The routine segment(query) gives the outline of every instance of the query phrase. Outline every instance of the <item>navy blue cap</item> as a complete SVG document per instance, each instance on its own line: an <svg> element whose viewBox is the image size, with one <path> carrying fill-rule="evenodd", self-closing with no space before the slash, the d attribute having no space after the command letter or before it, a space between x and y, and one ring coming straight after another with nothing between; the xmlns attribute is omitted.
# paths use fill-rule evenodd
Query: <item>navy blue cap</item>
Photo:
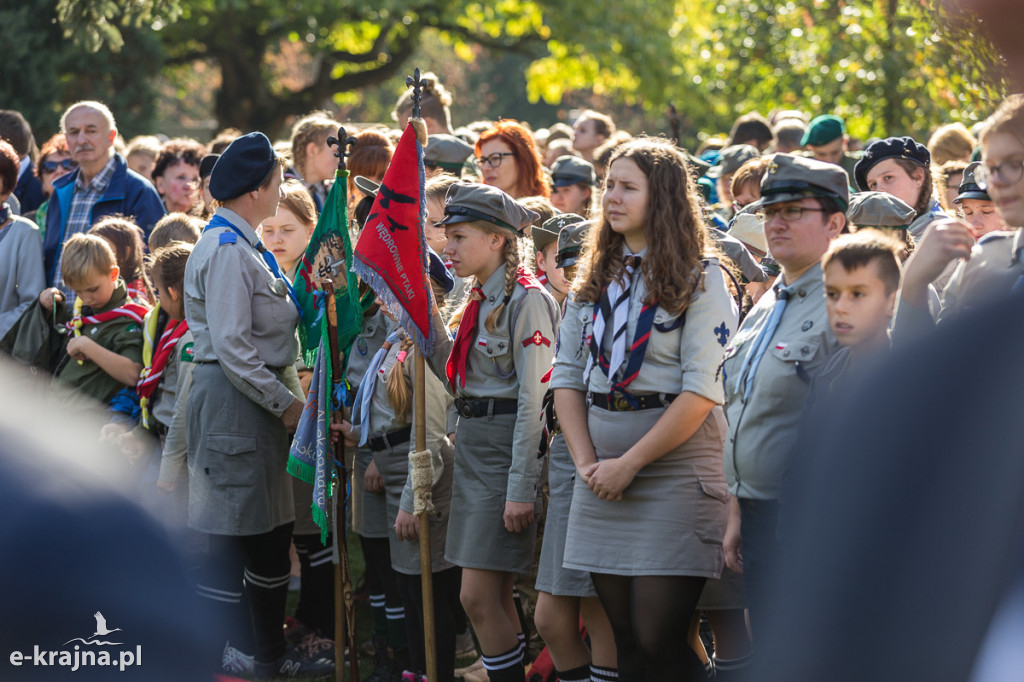
<svg viewBox="0 0 1024 682"><path fill-rule="evenodd" d="M442 259L433 249L428 246L428 269L430 278L441 286L445 293L450 293L453 289L455 285L454 279Z"/></svg>
<svg viewBox="0 0 1024 682"><path fill-rule="evenodd" d="M236 139L224 150L211 171L210 192L215 200L226 201L256 190L265 182L277 165L277 156L269 139L262 132L253 132Z"/></svg>
<svg viewBox="0 0 1024 682"><path fill-rule="evenodd" d="M867 175L871 168L882 161L892 158L904 158L913 161L926 168L930 165L930 154L927 148L910 137L891 137L873 142L865 149L862 157L856 164L854 170L855 181L861 191L868 191Z"/></svg>
<svg viewBox="0 0 1024 682"><path fill-rule="evenodd" d="M220 154L209 154L204 156L200 163L199 174L201 180L207 178L212 172L213 168L220 156Z"/></svg>

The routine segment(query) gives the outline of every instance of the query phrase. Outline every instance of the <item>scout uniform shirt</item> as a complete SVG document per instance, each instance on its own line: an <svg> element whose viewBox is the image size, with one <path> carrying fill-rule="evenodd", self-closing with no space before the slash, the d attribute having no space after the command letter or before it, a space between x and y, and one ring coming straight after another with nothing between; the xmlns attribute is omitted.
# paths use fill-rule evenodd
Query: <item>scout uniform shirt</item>
<svg viewBox="0 0 1024 682"><path fill-rule="evenodd" d="M106 405L118 392L127 387L108 374L97 364L87 360L80 364L65 353L51 385L53 390L61 395L60 404L62 409L83 409L94 407L96 399ZM83 326L82 335L91 339L104 348L142 365L143 328L141 323L127 317L118 317L104 322ZM105 306L94 310L84 309L82 315L96 315L107 312L130 302L124 281L119 279L110 300ZM58 319L70 320L66 305L58 309Z"/></svg>
<svg viewBox="0 0 1024 682"><path fill-rule="evenodd" d="M748 395L744 398L744 379L740 371L759 333L769 320L783 281L781 275L747 316L726 352L724 368L729 428L725 446L724 467L732 495L739 498L773 500L780 498L786 462L795 443L812 376L822 368L838 347L829 325L823 288L821 263L812 267L789 286L791 294L778 325L765 350Z"/></svg>
<svg viewBox="0 0 1024 682"><path fill-rule="evenodd" d="M458 385L455 396L467 399L509 399L518 401L506 500L514 502L534 502L542 463L536 455L543 428L541 417L543 397L549 385L541 379L551 368L558 323L558 306L543 288L527 288L517 283L494 331L488 331L485 322L490 313L503 302L506 266L502 264L488 279L482 288L484 299L480 301L477 331L470 350L464 386ZM429 361L433 371L447 384L445 368L453 343L439 317L435 315L433 321L436 339L434 351Z"/></svg>
<svg viewBox="0 0 1024 682"><path fill-rule="evenodd" d="M194 339L191 331L187 331L179 340L174 352L168 361L161 383L161 395L153 411L153 416L168 427L163 447L159 478L167 483L177 480L187 459L186 426L186 408L193 367ZM169 412L168 419L164 418L165 410Z"/></svg>
<svg viewBox="0 0 1024 682"><path fill-rule="evenodd" d="M1024 274L1024 265L1020 257L1024 244L1024 228L1013 231L998 231L987 234L972 248L971 257L958 263L941 295L941 304L934 319L928 310L919 309L899 299L893 323L893 337L899 343L933 329L937 321L942 321L951 316L979 307L1012 290L1017 282Z"/></svg>
<svg viewBox="0 0 1024 682"><path fill-rule="evenodd" d="M656 311L649 341L638 376L626 387L631 394L678 394L686 390L721 405L725 398L721 372L723 349L738 323L738 309L726 283L726 277L715 259L710 259L685 311L676 315L660 309ZM587 382L585 376L595 304L577 302L573 296L568 302L561 326L551 385L553 389L563 388L609 395L618 376L609 378L595 365ZM647 288L640 271L633 274L626 333L627 351L620 374L629 363L629 348L633 341ZM613 324L607 324L604 348L612 348ZM646 248L637 255L644 257Z"/></svg>
<svg viewBox="0 0 1024 682"><path fill-rule="evenodd" d="M227 226L206 230L188 259L184 285L186 317L195 340L194 361L200 363L219 362L225 374L238 391L270 413L280 417L296 398L278 376L285 367L293 372L298 350L296 331L298 313L281 281L276 278L255 248L258 238L252 227L234 211L221 207L216 212L240 230L240 235ZM216 320L217 333L212 332L209 320Z"/></svg>
<svg viewBox="0 0 1024 682"><path fill-rule="evenodd" d="M402 329L400 338L391 346L377 373L377 378L370 404L370 439L410 426L409 452L415 450L416 422L412 399L413 395L412 378L415 353L419 351L414 346L409 349L399 369L404 375L403 380L409 385L410 407L408 414L397 415L387 397L388 378L398 359L405 333ZM425 382L426 448L431 452L435 485L444 471L444 463L441 456L442 447L450 448L451 444L446 444L448 411L453 401L451 394L446 390L442 381L432 373L426 373ZM410 476L401 495L401 509L413 513L413 493Z"/></svg>

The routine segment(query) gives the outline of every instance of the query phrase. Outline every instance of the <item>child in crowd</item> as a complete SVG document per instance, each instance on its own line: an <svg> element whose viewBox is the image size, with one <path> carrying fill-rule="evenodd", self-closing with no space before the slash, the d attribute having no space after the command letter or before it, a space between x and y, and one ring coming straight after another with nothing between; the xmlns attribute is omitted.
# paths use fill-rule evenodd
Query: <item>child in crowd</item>
<svg viewBox="0 0 1024 682"><path fill-rule="evenodd" d="M857 367L890 348L889 326L893 315L900 283L900 253L902 244L889 235L873 229L862 229L853 234L842 235L834 241L822 259L822 265L829 324L842 349L833 357L817 380L818 395L825 398L850 372L851 367Z"/></svg>
<svg viewBox="0 0 1024 682"><path fill-rule="evenodd" d="M198 240L204 226L203 220L183 213L170 213L157 222L149 238L149 251L154 252L175 242L182 242L194 245Z"/></svg>
<svg viewBox="0 0 1024 682"><path fill-rule="evenodd" d="M143 265L145 250L141 229L128 219L120 216L111 216L102 219L93 226L88 233L100 236L109 243L114 252L121 275L126 285L129 298L135 302L150 306L155 300L151 287L145 276Z"/></svg>
<svg viewBox="0 0 1024 682"><path fill-rule="evenodd" d="M134 389L142 369L142 322L149 308L130 301L113 251L108 242L94 234L75 235L65 244L61 266L63 281L74 290L77 296L72 313L68 313L62 294L57 288L44 289L39 298L42 308L48 312L57 305L56 318L71 337L67 343L54 375L52 386L55 391L63 393L62 403L65 408L82 409L97 400L106 406L127 387Z"/></svg>
<svg viewBox="0 0 1024 682"><path fill-rule="evenodd" d="M352 421L358 424L349 445L369 447L383 483L386 499L391 565L406 614L405 623L409 656L406 670L396 670L404 680L423 681L426 668L424 641L418 519L413 516L413 489L410 477L409 454L414 448L415 425L412 381L416 347L403 328L392 332L372 360L355 399ZM429 374L425 377L426 445L433 458L434 481L431 492L434 509L429 516L438 681L449 682L454 679L457 624L461 616L459 604L460 569L443 558L449 517L454 451L447 437L446 417L453 400L438 377ZM454 280L439 256L431 250L429 271L436 303L443 309L445 297L454 285ZM398 322L385 310L385 314L394 323Z"/></svg>

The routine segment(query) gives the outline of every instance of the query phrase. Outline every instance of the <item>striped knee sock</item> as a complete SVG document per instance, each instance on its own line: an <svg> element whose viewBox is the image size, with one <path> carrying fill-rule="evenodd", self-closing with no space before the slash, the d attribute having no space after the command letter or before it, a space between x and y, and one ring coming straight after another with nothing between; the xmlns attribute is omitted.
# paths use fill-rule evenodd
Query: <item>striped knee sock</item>
<svg viewBox="0 0 1024 682"><path fill-rule="evenodd" d="M617 668L613 668L598 666L591 664L590 667L590 678L591 682L618 682L619 677Z"/></svg>
<svg viewBox="0 0 1024 682"><path fill-rule="evenodd" d="M386 596L382 593L380 594L369 594L369 601L371 609L373 624L373 637L382 639L386 638L388 632L388 628L386 608Z"/></svg>
<svg viewBox="0 0 1024 682"><path fill-rule="evenodd" d="M482 662L487 672L491 682L522 682L524 677L523 658L524 650L522 642L508 651L492 656L482 655Z"/></svg>
<svg viewBox="0 0 1024 682"><path fill-rule="evenodd" d="M395 650L403 649L407 647L407 641L404 606L398 605L398 606L385 606L387 622L388 644Z"/></svg>
<svg viewBox="0 0 1024 682"><path fill-rule="evenodd" d="M731 659L726 659L715 657L714 663L716 674L716 679L726 682L728 680L738 679L745 676L744 671L753 661L753 654L749 654L741 658Z"/></svg>
<svg viewBox="0 0 1024 682"><path fill-rule="evenodd" d="M589 665L584 665L565 671L555 671L557 677L560 682L590 682L591 678Z"/></svg>

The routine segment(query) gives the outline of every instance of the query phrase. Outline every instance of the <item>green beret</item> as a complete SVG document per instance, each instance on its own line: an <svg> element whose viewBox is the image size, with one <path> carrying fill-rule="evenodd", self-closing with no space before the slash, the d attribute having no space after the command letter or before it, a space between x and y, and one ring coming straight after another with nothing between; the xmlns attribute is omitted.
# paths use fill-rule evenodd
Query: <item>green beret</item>
<svg viewBox="0 0 1024 682"><path fill-rule="evenodd" d="M841 137L845 134L845 127L842 119L833 115L822 115L812 120L809 125L801 141L801 146L819 146L827 144Z"/></svg>
<svg viewBox="0 0 1024 682"><path fill-rule="evenodd" d="M575 214L563 214L555 218L562 218L564 222L558 236L558 243L556 257L556 265L560 268L570 267L576 264L579 254L586 239L587 234L593 223Z"/></svg>

